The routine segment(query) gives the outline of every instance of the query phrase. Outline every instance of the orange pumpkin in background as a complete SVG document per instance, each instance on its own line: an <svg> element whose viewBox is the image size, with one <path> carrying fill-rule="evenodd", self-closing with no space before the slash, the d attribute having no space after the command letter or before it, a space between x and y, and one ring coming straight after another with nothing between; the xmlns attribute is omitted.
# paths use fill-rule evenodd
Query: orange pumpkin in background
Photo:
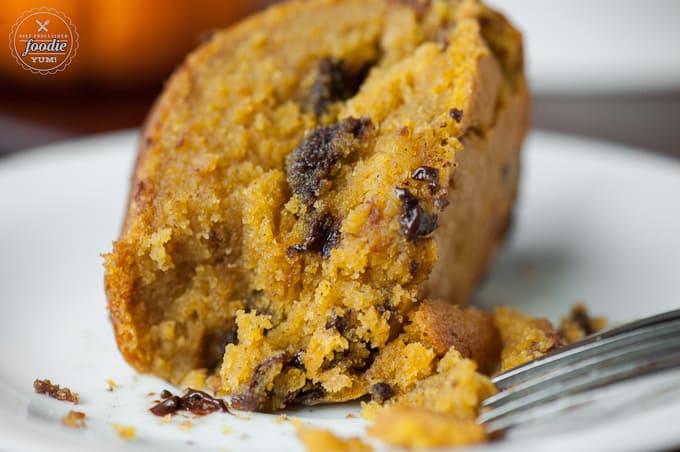
<svg viewBox="0 0 680 452"><path fill-rule="evenodd" d="M29 0L4 0L0 13L0 39L6 40L0 51L0 80L10 81L14 84L47 85L72 85L82 83L110 86L128 86L157 83L168 77L174 66L180 63L186 53L199 44L202 35L231 23L271 2L267 0ZM53 75L36 75L19 66L10 52L8 39L13 25L24 11L41 7L53 8L66 14L76 26L80 38L76 57L66 69Z"/></svg>

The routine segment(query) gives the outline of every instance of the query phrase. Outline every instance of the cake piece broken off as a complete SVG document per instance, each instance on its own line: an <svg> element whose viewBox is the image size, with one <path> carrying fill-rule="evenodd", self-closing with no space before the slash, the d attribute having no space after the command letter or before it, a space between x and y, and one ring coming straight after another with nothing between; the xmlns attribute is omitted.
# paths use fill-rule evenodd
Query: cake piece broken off
<svg viewBox="0 0 680 452"><path fill-rule="evenodd" d="M233 407L255 410L276 410L295 403L313 404L354 399L370 394L377 402L406 396L428 377L447 381L451 369L438 363L453 348L476 376L498 368L501 339L490 314L451 305L463 302L483 273L507 230L517 187L520 148L527 128L527 93L523 74L521 36L501 15L474 1L319 0L283 3L217 34L188 57L171 78L144 126L123 231L105 261L109 307L120 351L135 368L179 383L188 372L206 368L209 386L232 397ZM489 386L481 379L476 386L485 394Z"/></svg>

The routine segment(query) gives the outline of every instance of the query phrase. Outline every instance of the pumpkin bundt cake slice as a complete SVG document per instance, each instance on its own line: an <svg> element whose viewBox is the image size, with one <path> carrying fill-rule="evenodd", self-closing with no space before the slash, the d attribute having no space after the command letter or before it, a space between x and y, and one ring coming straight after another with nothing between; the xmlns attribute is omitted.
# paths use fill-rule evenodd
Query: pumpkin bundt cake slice
<svg viewBox="0 0 680 452"><path fill-rule="evenodd" d="M474 1L317 0L284 2L217 34L190 55L172 76L143 129L123 230L111 253L105 256L105 281L110 311L120 351L133 367L178 383L191 371L205 372L217 390L232 395L235 407L270 411L292 404L350 400L382 387L399 392L434 372L442 344L460 345L461 340L442 341L451 320L443 307L416 311L425 298L462 303L487 267L496 247L502 242L516 194L520 147L527 128L527 95L522 66L521 36L501 15ZM395 363L380 356L383 351L413 358L400 373L389 367ZM481 340L495 351L494 333L482 328ZM486 322L478 312L470 311L470 322ZM459 325L469 310L462 309L454 314ZM462 348L480 350L470 342Z"/></svg>

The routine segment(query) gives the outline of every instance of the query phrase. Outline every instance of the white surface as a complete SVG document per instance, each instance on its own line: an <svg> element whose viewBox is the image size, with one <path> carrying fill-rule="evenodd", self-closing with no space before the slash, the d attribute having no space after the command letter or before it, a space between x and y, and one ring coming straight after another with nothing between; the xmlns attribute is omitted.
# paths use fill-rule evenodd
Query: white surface
<svg viewBox="0 0 680 452"><path fill-rule="evenodd" d="M300 450L289 422L276 423L274 415L252 414L248 420L221 413L193 420L194 428L184 432L178 426L186 419L178 415L166 426L147 411L154 399L146 394L169 386L156 378L137 376L124 362L116 349L106 312L100 252L108 251L118 232L135 148L133 133L120 133L59 144L0 160L0 434L1 450L200 450ZM594 311L620 321L677 307L680 303L680 165L677 161L646 155L612 145L555 135L534 133L528 142L522 194L512 239L477 297L482 304L510 303L530 313L558 319L576 300L584 299ZM619 416L604 416L586 424L555 423L551 430L517 430L509 438L478 450L642 450L680 444L680 433L674 425L680 414L679 398L666 397L664 405L634 405L641 411L633 415L619 408ZM32 381L39 376L80 391L83 403L76 408L88 414L88 429L80 431L64 428L58 420L73 406L32 393ZM350 405L289 411L305 421L349 435L362 431L364 421L344 418L358 407ZM138 441L125 445L113 432L111 423L136 426ZM121 386L113 392L106 391L106 379L113 379ZM223 435L223 425L227 425L235 432Z"/></svg>
<svg viewBox="0 0 680 452"><path fill-rule="evenodd" d="M680 2L675 0L487 0L490 4L507 14L524 33L529 78L535 94L633 93L647 94L680 89Z"/></svg>

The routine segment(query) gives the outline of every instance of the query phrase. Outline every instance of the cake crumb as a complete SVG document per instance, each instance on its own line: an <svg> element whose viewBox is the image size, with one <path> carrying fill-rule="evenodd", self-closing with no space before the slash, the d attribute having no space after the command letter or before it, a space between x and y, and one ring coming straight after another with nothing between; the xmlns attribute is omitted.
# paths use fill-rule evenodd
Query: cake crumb
<svg viewBox="0 0 680 452"><path fill-rule="evenodd" d="M494 323L501 336L503 347L501 353L501 372L503 372L538 358L563 345L563 340L551 323L547 320L522 314L518 309L514 309L508 306L499 306L494 309Z"/></svg>
<svg viewBox="0 0 680 452"><path fill-rule="evenodd" d="M52 383L49 379L36 379L33 384L35 392L40 394L44 394L52 398L63 401L71 402L77 405L80 401L80 397L78 393L72 391L66 387L60 388L60 386Z"/></svg>
<svg viewBox="0 0 680 452"><path fill-rule="evenodd" d="M67 414L62 417L62 424L70 428L86 428L86 414L78 411L70 410Z"/></svg>
<svg viewBox="0 0 680 452"><path fill-rule="evenodd" d="M606 319L603 317L592 317L583 303L577 303L572 308L569 315L561 319L559 330L559 334L563 337L566 344L570 344L600 331L606 327Z"/></svg>
<svg viewBox="0 0 680 452"><path fill-rule="evenodd" d="M185 431L185 432L189 430L193 427L193 423L192 422L187 420L182 423L180 427L180 430Z"/></svg>
<svg viewBox="0 0 680 452"><path fill-rule="evenodd" d="M356 416L352 413L348 413L345 417L345 418L350 419L356 418Z"/></svg>
<svg viewBox="0 0 680 452"><path fill-rule="evenodd" d="M233 429L226 424L225 423L222 427L222 433L226 435L233 433Z"/></svg>
<svg viewBox="0 0 680 452"><path fill-rule="evenodd" d="M171 421L172 417L172 414L168 413L161 418L160 423L163 424L167 424Z"/></svg>
<svg viewBox="0 0 680 452"><path fill-rule="evenodd" d="M343 438L339 437L329 430L313 428L302 426L298 426L296 430L297 435L301 442L305 445L307 452L343 452L347 451L356 452L369 452L373 451L373 447L367 444L357 437Z"/></svg>
<svg viewBox="0 0 680 452"><path fill-rule="evenodd" d="M108 386L107 389L107 391L112 392L114 391L114 389L118 388L118 384L113 380L112 379L108 379L106 382Z"/></svg>
<svg viewBox="0 0 680 452"><path fill-rule="evenodd" d="M360 403L361 409L360 413L360 417L368 421L373 421L376 417L379 412L383 409L383 405L373 401L367 402L361 401Z"/></svg>
<svg viewBox="0 0 680 452"><path fill-rule="evenodd" d="M373 425L367 429L368 434L390 445L411 448L420 448L443 447L481 443L488 439L483 427L472 420L464 420L452 414L438 412L422 407L414 406L392 405L381 411L377 416Z"/></svg>
<svg viewBox="0 0 680 452"><path fill-rule="evenodd" d="M276 418L274 422L277 424L281 424L287 421L288 421L288 416L284 414L282 414Z"/></svg>
<svg viewBox="0 0 680 452"><path fill-rule="evenodd" d="M112 427L118 436L122 439L126 441L131 441L136 439L136 429L133 427L113 423Z"/></svg>
<svg viewBox="0 0 680 452"><path fill-rule="evenodd" d="M290 417L290 421L293 426L297 427L301 427L302 425L302 423L300 419L296 417L292 416L294 417Z"/></svg>

